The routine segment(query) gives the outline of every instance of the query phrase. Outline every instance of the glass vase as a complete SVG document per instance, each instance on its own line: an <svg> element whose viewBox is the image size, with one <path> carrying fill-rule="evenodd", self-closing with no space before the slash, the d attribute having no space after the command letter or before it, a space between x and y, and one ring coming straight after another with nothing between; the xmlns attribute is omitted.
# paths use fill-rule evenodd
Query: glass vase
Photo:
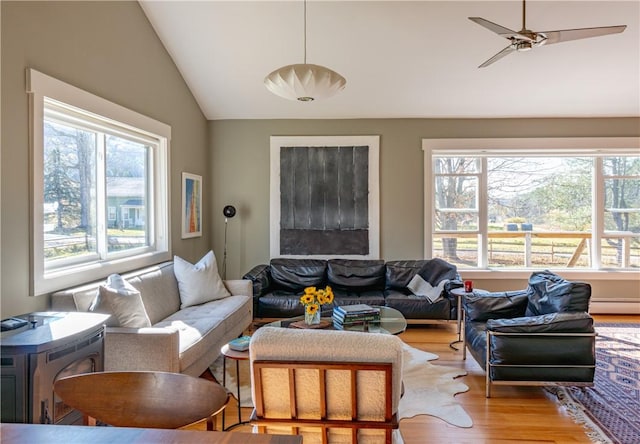
<svg viewBox="0 0 640 444"><path fill-rule="evenodd" d="M308 313L305 310L305 323L309 325L313 325L321 323L320 322L320 311L316 311L316 312L312 314Z"/></svg>

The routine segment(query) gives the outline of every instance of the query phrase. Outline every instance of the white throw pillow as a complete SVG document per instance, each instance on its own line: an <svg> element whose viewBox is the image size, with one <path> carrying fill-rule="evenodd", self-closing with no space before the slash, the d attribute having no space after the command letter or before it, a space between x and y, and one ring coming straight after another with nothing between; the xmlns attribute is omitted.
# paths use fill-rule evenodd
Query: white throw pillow
<svg viewBox="0 0 640 444"><path fill-rule="evenodd" d="M140 292L121 276L117 274L112 274L107 279L106 284L99 287L97 295L90 308L90 312L103 313L112 315L109 325L116 326L138 328L151 327L151 323L145 309Z"/></svg>
<svg viewBox="0 0 640 444"><path fill-rule="evenodd" d="M446 279L441 280L435 287L431 285L428 281L424 280L419 274L416 274L411 280L407 286L408 289L413 293L418 296L425 297L432 303L437 302L440 298L445 285L450 280Z"/></svg>
<svg viewBox="0 0 640 444"><path fill-rule="evenodd" d="M209 251L203 258L194 265L177 256L174 256L174 273L177 279L181 302L181 309L194 305L197 305L214 300L223 298L231 295L224 285L219 275L216 260L213 251Z"/></svg>

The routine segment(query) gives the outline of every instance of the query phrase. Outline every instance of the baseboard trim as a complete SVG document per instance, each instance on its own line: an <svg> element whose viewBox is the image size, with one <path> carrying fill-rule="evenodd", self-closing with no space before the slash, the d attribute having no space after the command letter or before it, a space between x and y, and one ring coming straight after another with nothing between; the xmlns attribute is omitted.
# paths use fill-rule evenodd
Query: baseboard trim
<svg viewBox="0 0 640 444"><path fill-rule="evenodd" d="M597 301L591 300L589 311L592 314L640 314L640 301Z"/></svg>

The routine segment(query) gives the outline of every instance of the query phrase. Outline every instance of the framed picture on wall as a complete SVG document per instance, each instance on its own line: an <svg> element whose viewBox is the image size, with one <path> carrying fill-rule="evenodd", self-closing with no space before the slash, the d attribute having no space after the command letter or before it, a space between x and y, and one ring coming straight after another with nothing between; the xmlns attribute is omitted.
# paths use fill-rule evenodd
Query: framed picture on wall
<svg viewBox="0 0 640 444"><path fill-rule="evenodd" d="M182 238L189 238L202 236L202 177L198 175L182 172Z"/></svg>
<svg viewBox="0 0 640 444"><path fill-rule="evenodd" d="M371 259L379 259L379 136L273 136L270 140L271 144L270 211L270 257L305 257L328 258L333 257Z"/></svg>

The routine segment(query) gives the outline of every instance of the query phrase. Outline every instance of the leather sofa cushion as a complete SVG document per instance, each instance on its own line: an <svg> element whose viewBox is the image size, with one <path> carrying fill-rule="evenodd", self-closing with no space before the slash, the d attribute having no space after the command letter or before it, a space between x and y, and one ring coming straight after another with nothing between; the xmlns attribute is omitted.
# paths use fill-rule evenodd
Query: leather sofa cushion
<svg viewBox="0 0 640 444"><path fill-rule="evenodd" d="M583 311L587 313L591 294L591 288L589 284L584 282L574 282L566 280L560 276L549 271L534 272L529 279L529 284L527 289L528 301L525 316L534 316L559 312L570 312Z"/></svg>
<svg viewBox="0 0 640 444"><path fill-rule="evenodd" d="M465 295L463 298L463 306L465 310L466 319L470 321L486 321L490 319L512 318L524 316L528 300L526 291L513 291L509 292L499 292Z"/></svg>
<svg viewBox="0 0 640 444"><path fill-rule="evenodd" d="M455 319L455 307L448 298L441 298L432 304L426 297L417 296L409 292L406 293L398 290L387 290L385 293L385 303L387 307L393 308L399 311L408 319L451 319Z"/></svg>
<svg viewBox="0 0 640 444"><path fill-rule="evenodd" d="M488 330L497 332L508 333L551 333L560 332L567 333L578 332L582 333L586 332L590 333L594 332L593 319L587 312L563 312L537 316L524 317L509 319L494 319L488 320L486 325Z"/></svg>
<svg viewBox="0 0 640 444"><path fill-rule="evenodd" d="M328 283L332 288L340 290L358 289L359 291L376 290L383 290L385 285L385 265L383 260L361 260L339 259L332 259L327 262L327 269Z"/></svg>
<svg viewBox="0 0 640 444"><path fill-rule="evenodd" d="M458 275L456 266L438 258L427 260L408 260L390 261L386 263L386 289L404 289L415 275L419 274L422 278L433 286L437 286L444 278L450 281L456 280Z"/></svg>
<svg viewBox="0 0 640 444"><path fill-rule="evenodd" d="M433 286L437 286L442 280L446 279L450 281L457 279L457 270L456 266L438 258L434 258L427 261L418 272L419 275Z"/></svg>
<svg viewBox="0 0 640 444"><path fill-rule="evenodd" d="M386 263L385 273L386 289L404 289L421 268L429 262L426 260L398 260L396 261L390 261Z"/></svg>
<svg viewBox="0 0 640 444"><path fill-rule="evenodd" d="M258 300L258 305L257 309L260 317L270 317L277 318L298 316L304 314L304 307L300 302L300 293L293 293L281 290L277 290L260 297Z"/></svg>
<svg viewBox="0 0 640 444"><path fill-rule="evenodd" d="M334 303L336 306L340 306L356 304L365 304L373 306L385 306L385 298L383 292L379 290L358 291L338 290L334 290Z"/></svg>
<svg viewBox="0 0 640 444"><path fill-rule="evenodd" d="M326 264L326 260L308 259L295 259L277 258L270 261L270 270L272 282L276 288L282 289L294 292L303 291L305 287L314 286L322 286L325 280Z"/></svg>

